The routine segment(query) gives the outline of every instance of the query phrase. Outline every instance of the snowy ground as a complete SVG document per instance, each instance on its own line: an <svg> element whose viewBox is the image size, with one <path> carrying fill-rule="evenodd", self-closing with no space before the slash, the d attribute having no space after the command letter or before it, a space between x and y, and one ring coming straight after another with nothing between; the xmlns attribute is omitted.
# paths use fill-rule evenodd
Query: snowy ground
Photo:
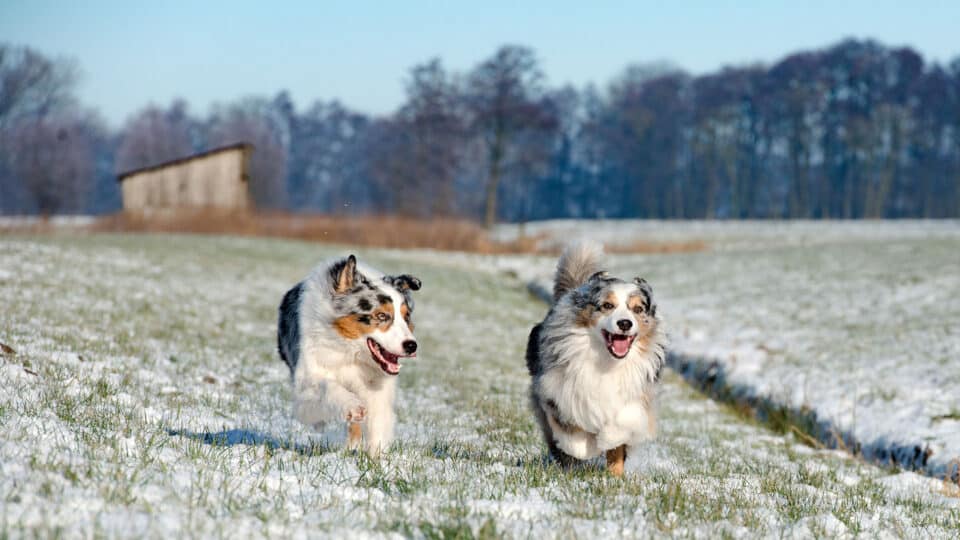
<svg viewBox="0 0 960 540"><path fill-rule="evenodd" d="M660 439L628 459L628 477L616 481L595 468L566 473L544 463L544 452L524 398L527 381L522 356L527 330L545 311L524 289L523 281L489 268L538 269L546 259L504 259L422 252L362 251L357 255L386 269L412 272L423 278L415 319L423 353L406 367L400 380L398 445L379 463L341 450L342 433L313 434L290 417L287 370L274 354L274 315L281 294L318 260L335 252L309 244L261 239L102 235L98 236L0 237L0 341L11 348L0 355L0 536L223 537L251 536L586 537L846 536L956 537L960 530L960 492L938 480L867 464L838 451L818 450L754 424L688 387L678 376L668 373L662 386ZM680 339L698 344L696 328L708 335L724 327L712 317L721 301L711 295L738 279L726 273L737 264L707 253L685 256L700 278L673 275L683 264L672 257L616 259L617 268L640 268L662 292ZM925 282L933 277L925 266L909 274ZM774 316L767 307L766 318L751 318L753 328ZM912 244L893 243L887 249L912 250ZM678 308L700 305L705 316ZM786 261L778 272L793 276Z"/></svg>
<svg viewBox="0 0 960 540"><path fill-rule="evenodd" d="M493 232L494 238L504 241L515 240L521 233L530 236L542 236L542 248L561 247L572 240L587 240L626 245L639 241L661 244L703 241L712 252L765 250L774 247L805 247L840 243L845 244L883 240L897 240L956 239L960 233L960 220L840 221L697 221L619 220L549 220L528 223L522 226L505 224L497 227Z"/></svg>
<svg viewBox="0 0 960 540"><path fill-rule="evenodd" d="M613 242L636 239L658 242L704 239L710 248L707 252L659 256L617 256L610 260L615 273L645 274L653 284L670 327L675 363L682 364L693 377L717 377L737 395L759 397L794 410L816 413L820 438L833 445L858 446L866 458L921 469L936 477L955 476L960 459L960 298L960 222L729 223L605 222L594 224L566 221L531 225L527 231L546 235L546 243L575 238ZM552 261L534 260L518 271L547 287ZM504 226L499 233L507 238L517 230Z"/></svg>
<svg viewBox="0 0 960 540"><path fill-rule="evenodd" d="M0 216L0 231L7 230L15 231L18 230L29 230L41 226L47 226L52 228L67 229L90 226L96 222L97 217L90 215L59 215L46 218L35 216Z"/></svg>

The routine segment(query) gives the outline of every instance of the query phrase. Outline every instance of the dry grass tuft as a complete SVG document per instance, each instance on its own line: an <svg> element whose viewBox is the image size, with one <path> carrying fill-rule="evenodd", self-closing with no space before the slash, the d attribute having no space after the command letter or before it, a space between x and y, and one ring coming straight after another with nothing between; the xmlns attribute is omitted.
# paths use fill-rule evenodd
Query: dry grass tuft
<svg viewBox="0 0 960 540"><path fill-rule="evenodd" d="M612 254L630 254L653 253L683 253L705 251L708 247L707 243L701 240L694 240L671 242L658 243L638 240L633 242L622 244L606 244L605 251Z"/></svg>
<svg viewBox="0 0 960 540"><path fill-rule="evenodd" d="M485 230L476 223L461 219L441 218L428 221L396 216L339 216L275 213L260 213L256 214L209 211L201 211L147 216L127 213L118 214L102 218L93 225L93 230L116 232L148 232L224 234L291 238L319 242L405 249L414 248L427 248L449 251L465 251L479 253L530 253L536 251L539 238L530 237L511 242L496 242L491 240Z"/></svg>
<svg viewBox="0 0 960 540"><path fill-rule="evenodd" d="M46 234L66 230L84 230L96 232L136 232L214 234L290 238L316 242L402 249L419 248L487 254L526 254L559 255L561 248L556 240L543 234L522 237L509 241L494 241L483 227L471 220L452 218L439 218L428 220L397 216L339 216L275 212L253 213L205 209L145 214L124 212L98 218L63 222L44 219L26 219L14 224L0 224L0 233ZM707 249L707 244L699 240L661 243L639 240L634 242L606 245L605 250L613 254L676 253L701 251Z"/></svg>

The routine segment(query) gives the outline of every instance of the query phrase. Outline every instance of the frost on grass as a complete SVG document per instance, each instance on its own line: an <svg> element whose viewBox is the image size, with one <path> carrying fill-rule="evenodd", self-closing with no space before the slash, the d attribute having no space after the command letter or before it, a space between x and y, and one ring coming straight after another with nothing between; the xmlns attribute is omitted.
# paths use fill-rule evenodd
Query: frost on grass
<svg viewBox="0 0 960 540"><path fill-rule="evenodd" d="M425 281L415 319L423 353L403 371L398 406L398 445L378 463L342 450L342 432L314 433L291 419L287 369L274 354L275 307L285 289L332 251L307 244L266 240L153 236L0 238L0 341L14 351L0 354L0 524L10 536L286 536L584 536L835 535L889 531L908 536L955 537L960 521L960 499L933 485L898 476L831 451L817 451L748 423L685 386L676 376L666 376L661 401L661 437L628 459L629 472L622 482L592 466L566 474L548 465L525 399L527 381L522 356L526 333L544 310L511 280L469 266L502 264L500 259L465 260L426 252L360 252L380 267L414 272Z"/></svg>

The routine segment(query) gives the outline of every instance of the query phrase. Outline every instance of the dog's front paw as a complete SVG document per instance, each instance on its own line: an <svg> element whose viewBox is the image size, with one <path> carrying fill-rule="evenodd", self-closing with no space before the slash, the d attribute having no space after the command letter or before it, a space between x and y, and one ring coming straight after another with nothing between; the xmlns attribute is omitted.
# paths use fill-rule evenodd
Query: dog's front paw
<svg viewBox="0 0 960 540"><path fill-rule="evenodd" d="M557 446L567 454L575 458L582 460L591 458L599 454L595 437L591 434L581 430L575 433L562 433L556 434L555 439Z"/></svg>
<svg viewBox="0 0 960 540"><path fill-rule="evenodd" d="M608 425L602 428L596 437L596 445L601 450L608 450L616 448L628 442L630 438L630 432L615 425Z"/></svg>
<svg viewBox="0 0 960 540"><path fill-rule="evenodd" d="M367 412L365 407L362 405L356 405L347 408L345 414L345 420L350 423L361 423L365 421Z"/></svg>

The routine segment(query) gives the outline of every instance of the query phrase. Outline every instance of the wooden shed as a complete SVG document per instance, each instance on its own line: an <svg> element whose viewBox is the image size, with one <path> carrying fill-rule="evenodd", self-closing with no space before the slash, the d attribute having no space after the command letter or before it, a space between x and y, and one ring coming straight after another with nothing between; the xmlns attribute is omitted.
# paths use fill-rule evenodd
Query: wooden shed
<svg viewBox="0 0 960 540"><path fill-rule="evenodd" d="M125 172L117 176L121 186L124 211L145 213L207 208L230 210L249 210L253 205L249 190L249 161L254 147L246 142L213 149L197 154Z"/></svg>

